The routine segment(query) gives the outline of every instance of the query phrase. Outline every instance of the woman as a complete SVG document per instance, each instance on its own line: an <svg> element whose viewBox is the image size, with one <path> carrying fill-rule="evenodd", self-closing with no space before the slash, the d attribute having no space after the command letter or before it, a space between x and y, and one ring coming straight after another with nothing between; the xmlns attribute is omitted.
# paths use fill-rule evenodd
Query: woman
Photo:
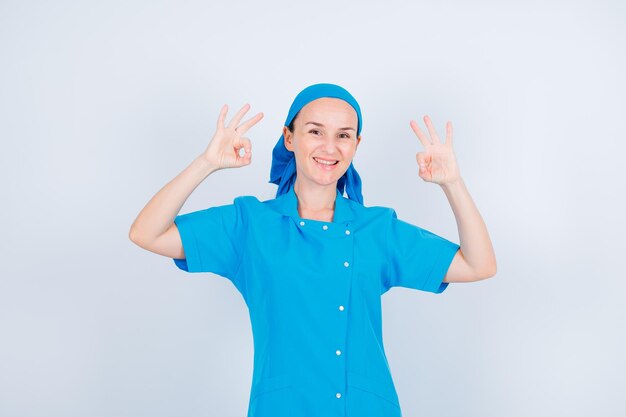
<svg viewBox="0 0 626 417"><path fill-rule="evenodd" d="M359 105L350 93L335 84L316 84L301 90L290 108L282 134L274 148L270 182L278 185L276 198L262 202L252 196L238 196L233 203L181 215L177 214L192 191L210 174L220 169L246 166L251 163L251 141L243 135L264 116L260 113L243 123L239 122L250 107L246 104L226 127L227 105L220 112L216 132L204 153L154 196L138 216L130 230L130 239L144 249L172 258L178 267L189 272L213 272L231 280L243 297L249 310L254 340L254 369L247 417L318 416L401 417L400 405L384 350L382 336L381 295L395 285L436 293L444 291L450 282L471 282L495 275L496 263L488 232L461 179L452 148L452 126L447 123L446 143L441 143L428 117L424 117L431 139L411 120L411 126L426 149L416 155L421 179L441 185L457 219L460 245L398 219L393 208L363 206L360 177L351 163L361 139L362 118Z"/></svg>

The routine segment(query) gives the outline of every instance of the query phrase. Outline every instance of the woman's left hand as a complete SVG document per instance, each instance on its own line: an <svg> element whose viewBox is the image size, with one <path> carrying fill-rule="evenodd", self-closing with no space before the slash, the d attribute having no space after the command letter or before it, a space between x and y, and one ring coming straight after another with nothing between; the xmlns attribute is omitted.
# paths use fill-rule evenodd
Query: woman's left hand
<svg viewBox="0 0 626 417"><path fill-rule="evenodd" d="M424 116L425 123L432 139L432 142L425 133L420 130L416 121L411 120L410 125L425 148L425 151L416 153L416 159L419 166L419 175L423 180L441 185L457 181L460 177L459 169L453 149L452 144L452 123L448 121L446 125L446 139L445 144L441 142L435 130L431 120L428 116Z"/></svg>

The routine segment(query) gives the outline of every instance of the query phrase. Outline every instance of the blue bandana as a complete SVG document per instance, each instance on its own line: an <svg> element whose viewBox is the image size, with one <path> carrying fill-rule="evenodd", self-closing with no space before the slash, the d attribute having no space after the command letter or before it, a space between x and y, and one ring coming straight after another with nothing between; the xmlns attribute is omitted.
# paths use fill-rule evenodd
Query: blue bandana
<svg viewBox="0 0 626 417"><path fill-rule="evenodd" d="M288 126L299 111L308 103L319 98L326 97L339 98L350 104L356 111L358 119L357 137L360 133L362 125L360 106L352 95L345 89L335 84L322 83L309 86L300 92L293 101L284 125ZM294 153L286 148L284 144L284 136L282 133L272 152L272 163L269 183L278 184L277 197L289 191L295 182L296 176L296 163ZM337 188L342 196L345 188L349 199L363 204L363 198L361 192L361 178L351 162L347 172L337 181Z"/></svg>

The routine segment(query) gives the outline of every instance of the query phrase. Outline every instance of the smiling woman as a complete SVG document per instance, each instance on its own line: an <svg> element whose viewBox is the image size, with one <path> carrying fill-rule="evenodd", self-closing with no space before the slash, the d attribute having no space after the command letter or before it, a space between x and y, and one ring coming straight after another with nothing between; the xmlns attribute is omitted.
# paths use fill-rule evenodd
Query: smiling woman
<svg viewBox="0 0 626 417"><path fill-rule="evenodd" d="M389 207L363 205L360 178L352 162L361 140L362 119L359 105L351 94L336 84L316 84L303 89L294 100L273 153L270 182L279 185L275 198L261 202L254 196L238 196L232 203L180 215L178 211L198 184L216 170L251 164L251 141L243 135L262 118L262 112L241 124L247 104L225 125L227 105L221 108L216 133L203 154L152 198L131 226L130 239L147 250L172 258L176 266L187 273L215 273L230 280L243 297L249 310L254 342L254 365L247 417L302 417L312 415L330 417L401 417L401 408L383 345L381 296L394 286L440 294L453 282L474 280L488 276L496 267L477 213L458 178L458 170L451 155L451 140L442 146L427 121L434 144L417 128L417 135L429 152L416 155L422 179L438 179L451 203L473 263L471 268L458 244L397 218L396 212Z"/></svg>
<svg viewBox="0 0 626 417"><path fill-rule="evenodd" d="M356 133L359 119L355 110L349 103L341 99L324 97L313 100L304 106L297 114L288 126L283 127L284 147L295 155L296 174L294 188L300 199L299 212L303 217L316 216L325 213L332 212L338 180L344 175L350 166L361 139Z"/></svg>

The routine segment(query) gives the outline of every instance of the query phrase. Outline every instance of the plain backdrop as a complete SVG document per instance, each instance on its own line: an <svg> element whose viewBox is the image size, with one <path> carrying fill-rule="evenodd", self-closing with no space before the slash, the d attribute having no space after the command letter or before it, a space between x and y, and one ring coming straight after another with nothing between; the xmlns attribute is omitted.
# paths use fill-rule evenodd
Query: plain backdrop
<svg viewBox="0 0 626 417"><path fill-rule="evenodd" d="M446 121L453 122L455 151L465 182L490 232L498 263L497 276L480 282L452 285L441 295L396 287L382 297L385 346L404 416L521 417L525 416L626 416L625 328L626 324L624 161L626 7L622 1L454 1L374 2L106 1L5 1L0 1L0 173L2 178L0 292L0 416L9 417L245 416L252 374L253 344L245 301L228 279L212 274L190 274L177 269L172 260L139 248L128 239L129 227L148 200L208 146L222 104L231 106L227 121L246 103L252 104L246 118L262 111L266 117L247 133L253 144L253 163L245 168L219 171L207 178L186 201L181 214L229 202L239 195L256 195L261 201L275 197L276 186L269 183L271 151L279 137L292 100L302 88L317 82L334 82L348 89L362 105L363 140L353 161L363 180L364 204L394 207L400 218L459 243L456 221L440 186L420 180L414 155L423 149L408 123L430 114L442 138Z"/></svg>

